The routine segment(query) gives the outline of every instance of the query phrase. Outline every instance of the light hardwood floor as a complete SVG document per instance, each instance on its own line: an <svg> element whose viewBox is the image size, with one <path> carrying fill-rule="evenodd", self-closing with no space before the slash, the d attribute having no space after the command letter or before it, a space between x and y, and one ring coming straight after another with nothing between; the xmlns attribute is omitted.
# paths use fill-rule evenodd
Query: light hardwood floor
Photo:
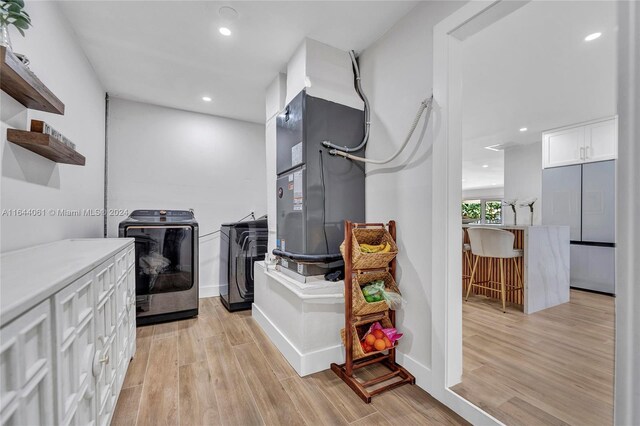
<svg viewBox="0 0 640 426"><path fill-rule="evenodd" d="M614 298L607 296L571 289L571 302L530 315L525 315L515 306L508 307L507 312L503 314L498 300L473 295L463 306L463 352L464 362L462 382L451 389L457 393L509 425L611 425L613 421L614 325Z"/></svg>
<svg viewBox="0 0 640 426"><path fill-rule="evenodd" d="M372 404L366 405L331 371L327 370L301 379L265 335L247 311L230 314L220 303L219 298L201 299L199 318L137 328L137 353L128 370L112 423L114 425L235 425L239 426L262 425L389 425L394 424L417 425L468 424L417 386L406 385L374 398ZM371 367L364 375L373 375L377 367Z"/></svg>

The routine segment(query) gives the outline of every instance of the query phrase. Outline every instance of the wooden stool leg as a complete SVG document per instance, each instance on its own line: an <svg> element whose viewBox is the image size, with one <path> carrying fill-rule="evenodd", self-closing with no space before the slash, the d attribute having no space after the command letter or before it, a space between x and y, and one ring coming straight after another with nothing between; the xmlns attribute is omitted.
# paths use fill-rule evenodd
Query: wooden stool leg
<svg viewBox="0 0 640 426"><path fill-rule="evenodd" d="M501 280L501 297L502 301L503 313L506 313L506 291L505 278L504 263L503 258L499 259L500 268Z"/></svg>
<svg viewBox="0 0 640 426"><path fill-rule="evenodd" d="M521 274L517 259L519 259L514 257L513 259L515 266L518 280L520 285L520 289L523 290L523 278Z"/></svg>
<svg viewBox="0 0 640 426"><path fill-rule="evenodd" d="M469 282L465 299L465 301L467 301L472 287L473 285L475 273L476 273L479 256L476 256L476 261L475 259L474 265L472 269L471 276Z"/></svg>

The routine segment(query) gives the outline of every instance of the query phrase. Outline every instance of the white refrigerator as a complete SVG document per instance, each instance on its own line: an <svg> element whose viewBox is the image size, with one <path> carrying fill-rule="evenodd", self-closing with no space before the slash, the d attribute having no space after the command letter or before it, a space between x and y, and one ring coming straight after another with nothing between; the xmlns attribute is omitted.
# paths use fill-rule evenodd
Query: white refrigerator
<svg viewBox="0 0 640 426"><path fill-rule="evenodd" d="M570 271L571 287L579 288L611 294L615 294L615 160L544 169L542 187L542 223L546 225L569 225L571 242Z"/></svg>

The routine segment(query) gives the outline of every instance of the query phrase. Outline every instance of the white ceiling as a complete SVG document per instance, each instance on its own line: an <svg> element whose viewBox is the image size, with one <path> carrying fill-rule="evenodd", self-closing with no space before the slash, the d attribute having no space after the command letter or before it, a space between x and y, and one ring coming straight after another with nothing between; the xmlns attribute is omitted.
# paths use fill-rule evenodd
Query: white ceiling
<svg viewBox="0 0 640 426"><path fill-rule="evenodd" d="M362 50L382 35L418 2L412 1L240 1L226 2L204 1L67 1L60 4L105 88L112 96L255 122L264 122L265 110L264 96L266 88L279 71L286 71L286 63L305 36L344 50ZM231 23L223 21L218 11L225 4L238 10L239 17ZM222 36L217 30L223 24L234 31L230 37ZM213 102L202 102L202 96L212 96Z"/></svg>
<svg viewBox="0 0 640 426"><path fill-rule="evenodd" d="M541 131L615 114L616 110L616 4L609 1L533 1L464 41L462 58L463 74L463 189L503 186L503 152L489 151L483 147L497 144L524 144L541 140ZM584 42L585 36L595 32L603 32L600 38L591 42ZM518 130L523 127L529 128L525 133Z"/></svg>

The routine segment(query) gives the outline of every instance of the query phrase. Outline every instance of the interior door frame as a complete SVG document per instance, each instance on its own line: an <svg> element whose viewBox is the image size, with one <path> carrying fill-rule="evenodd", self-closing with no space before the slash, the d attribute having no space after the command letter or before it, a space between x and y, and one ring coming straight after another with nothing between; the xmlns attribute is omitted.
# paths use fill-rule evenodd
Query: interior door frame
<svg viewBox="0 0 640 426"><path fill-rule="evenodd" d="M460 46L462 39L491 24L529 1L479 0L468 3L434 27L434 110L441 123L433 138L432 206L441 206L432 224L433 341L432 348L432 363L434 395L473 423L502 424L496 419L461 398L448 388L462 381L462 294L460 241L462 237L460 222L462 136ZM640 239L640 228L637 224L637 211L640 204L640 195L636 185L640 175L637 169L640 147L631 141L640 141L640 124L635 118L640 110L640 86L637 71L640 67L640 49L637 38L640 33L640 5L635 2L618 2L618 114L620 125L617 176L618 195L616 202L617 229L625 232L617 232L616 281L616 319L614 424L634 424L640 420L640 406L635 402L640 394L640 366L636 349L640 343L640 311L636 308L640 302L640 288L637 284L637 278L640 274L640 264L635 260Z"/></svg>
<svg viewBox="0 0 640 426"><path fill-rule="evenodd" d="M432 276L433 290L432 318L433 322L432 357L432 394L448 406L474 424L501 425L500 421L452 391L450 387L461 382L463 361L462 354L462 259L461 252L462 230L460 219L460 205L462 198L462 133L461 129L462 109L462 78L460 62L460 48L463 40L528 3L530 1L479 0L469 2L434 27L434 111L439 122L439 130L435 132L432 153L432 206L440 206L432 224Z"/></svg>

